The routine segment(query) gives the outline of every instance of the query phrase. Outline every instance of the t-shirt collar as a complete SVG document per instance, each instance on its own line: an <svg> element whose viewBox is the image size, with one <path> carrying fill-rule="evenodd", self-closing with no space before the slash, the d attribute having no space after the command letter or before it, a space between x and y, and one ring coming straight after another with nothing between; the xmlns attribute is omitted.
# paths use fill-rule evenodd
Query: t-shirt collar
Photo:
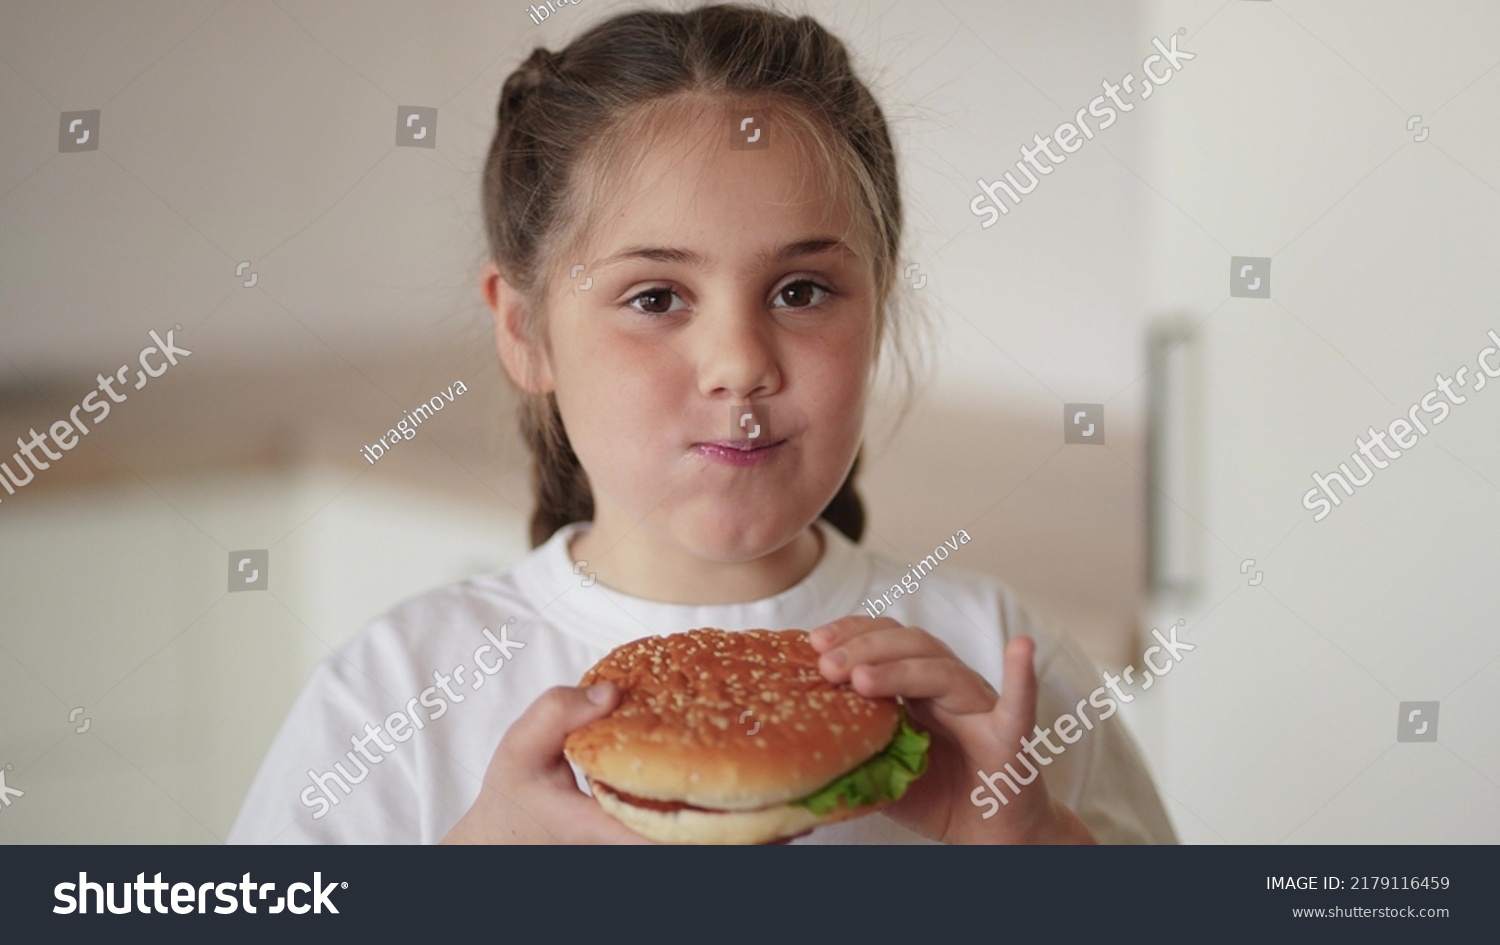
<svg viewBox="0 0 1500 945"><path fill-rule="evenodd" d="M673 633L707 626L730 630L810 628L859 611L859 596L868 590L869 562L852 541L821 519L813 524L823 536L823 553L813 570L801 581L776 595L748 602L704 605L666 603L636 597L605 587L582 565L575 565L567 551L572 537L592 526L590 522L578 522L562 527L517 566L516 575L522 589L531 599L535 618L575 637L610 648L644 636Z"/></svg>

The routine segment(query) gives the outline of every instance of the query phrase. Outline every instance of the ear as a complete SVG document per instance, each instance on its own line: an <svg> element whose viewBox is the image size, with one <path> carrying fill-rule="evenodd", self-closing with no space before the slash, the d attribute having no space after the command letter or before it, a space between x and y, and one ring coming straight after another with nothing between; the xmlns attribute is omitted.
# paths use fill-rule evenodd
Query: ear
<svg viewBox="0 0 1500 945"><path fill-rule="evenodd" d="M553 390L553 381L545 350L541 344L528 337L523 330L527 314L526 305L519 292L507 282L492 259L483 267L479 280L480 291L494 318L498 353L509 376L519 389L532 393L545 393Z"/></svg>

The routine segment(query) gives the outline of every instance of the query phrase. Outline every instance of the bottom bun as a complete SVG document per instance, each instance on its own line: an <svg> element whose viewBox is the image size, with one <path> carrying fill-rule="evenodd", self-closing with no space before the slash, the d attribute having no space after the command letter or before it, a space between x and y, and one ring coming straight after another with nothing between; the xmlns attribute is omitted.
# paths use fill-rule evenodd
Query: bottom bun
<svg viewBox="0 0 1500 945"><path fill-rule="evenodd" d="M601 807L627 827L650 840L673 844L762 844L806 833L817 827L866 815L880 809L885 804L875 804L852 808L839 807L822 816L801 805L787 804L756 810L715 812L690 809L659 811L636 806L624 801L606 787L591 783L590 787Z"/></svg>

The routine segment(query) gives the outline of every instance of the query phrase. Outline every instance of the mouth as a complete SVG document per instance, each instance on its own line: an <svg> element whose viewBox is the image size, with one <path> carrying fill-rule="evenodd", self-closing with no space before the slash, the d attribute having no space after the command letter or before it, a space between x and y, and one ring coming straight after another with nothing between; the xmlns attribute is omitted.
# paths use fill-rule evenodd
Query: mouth
<svg viewBox="0 0 1500 945"><path fill-rule="evenodd" d="M706 441L693 444L694 448L703 447L711 447L736 450L742 452L752 452L762 449L768 449L785 442L785 438L779 440L739 439L726 440Z"/></svg>
<svg viewBox="0 0 1500 945"><path fill-rule="evenodd" d="M783 438L778 440L762 440L740 439L708 441L694 443L691 448L692 452L708 460L734 466L745 466L754 465L767 460L778 454L787 440Z"/></svg>

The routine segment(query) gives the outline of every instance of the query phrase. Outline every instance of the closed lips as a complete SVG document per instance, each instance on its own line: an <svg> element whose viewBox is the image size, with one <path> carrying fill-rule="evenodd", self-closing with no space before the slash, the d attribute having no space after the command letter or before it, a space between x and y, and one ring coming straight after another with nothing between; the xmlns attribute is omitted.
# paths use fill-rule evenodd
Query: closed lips
<svg viewBox="0 0 1500 945"><path fill-rule="evenodd" d="M761 441L757 440L733 440L705 441L694 445L705 445L745 451L770 447L784 443L786 439Z"/></svg>

